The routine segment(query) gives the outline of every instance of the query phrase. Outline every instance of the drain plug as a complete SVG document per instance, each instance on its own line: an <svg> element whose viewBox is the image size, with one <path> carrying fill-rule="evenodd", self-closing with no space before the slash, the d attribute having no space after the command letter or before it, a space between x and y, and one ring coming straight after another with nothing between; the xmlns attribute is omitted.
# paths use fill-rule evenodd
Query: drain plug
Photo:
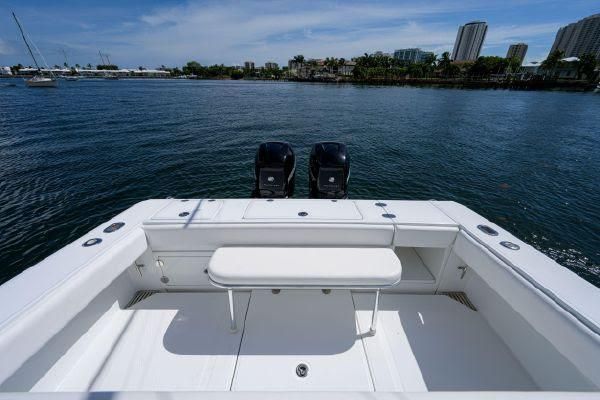
<svg viewBox="0 0 600 400"><path fill-rule="evenodd" d="M296 372L297 376L303 378L307 376L308 372L308 367L306 364L300 363L296 368Z"/></svg>

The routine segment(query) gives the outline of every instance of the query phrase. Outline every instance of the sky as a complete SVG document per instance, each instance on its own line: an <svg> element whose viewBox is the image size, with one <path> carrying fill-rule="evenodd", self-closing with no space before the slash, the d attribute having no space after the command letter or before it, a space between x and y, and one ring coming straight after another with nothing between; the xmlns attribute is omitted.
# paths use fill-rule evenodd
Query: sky
<svg viewBox="0 0 600 400"><path fill-rule="evenodd" d="M289 58L301 53L307 58L343 57L348 58L377 51L392 52L398 48L417 47L440 54L445 51L451 51L459 25L474 20L482 20L488 22L488 32L481 55L505 56L509 43L524 42L530 44L526 61L544 60L560 27L600 11L599 0L478 0L405 1L400 0L356 1L326 1L280 0L249 1L103 0L99 1L71 0L1 0L0 5L0 65L32 64L10 12L16 13L31 38L50 65L64 63L66 54L69 64L100 64L99 51L109 56L111 62L122 67L180 66L191 60L206 64L243 65L244 60L252 60L259 66L271 60L285 66Z"/></svg>

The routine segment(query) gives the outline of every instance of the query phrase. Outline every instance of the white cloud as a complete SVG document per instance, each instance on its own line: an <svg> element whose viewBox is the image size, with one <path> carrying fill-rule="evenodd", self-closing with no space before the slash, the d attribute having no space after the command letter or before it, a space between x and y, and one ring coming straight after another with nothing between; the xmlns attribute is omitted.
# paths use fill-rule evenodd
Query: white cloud
<svg viewBox="0 0 600 400"><path fill-rule="evenodd" d="M377 50L388 51L404 47L419 47L439 53L452 50L458 25L474 18L493 17L496 12L537 0L503 0L502 4L493 2L444 0L406 3L398 0L385 0L358 2L350 0L309 2L302 0L237 1L231 0L200 2L191 1L180 5L148 9L142 15L132 12L115 20L108 14L102 14L103 19L68 18L77 21L78 27L70 31L57 30L55 23L50 31L35 37L40 49L52 58L62 59L60 49L66 48L71 60L82 63L97 61L98 49L111 54L111 60L120 65L126 66L144 64L152 67L161 64L179 65L194 58L204 64L220 63L237 64L253 59L258 64L271 60L284 64L294 54L303 54L307 57L350 57ZM490 24L485 46L485 54L503 54L511 41L525 41L530 43L530 51L542 52L536 45L546 43L548 49L560 23L516 24L504 25L496 21ZM68 26L67 17L61 13L61 24ZM7 46L0 41L0 53ZM97 13L108 13L103 9Z"/></svg>
<svg viewBox="0 0 600 400"><path fill-rule="evenodd" d="M288 2L221 4L208 7L192 5L164 8L140 17L142 33L134 33L130 40L146 51L182 62L186 59L195 58L204 63L222 62L227 63L237 63L249 58L261 63L271 58L282 63L294 54L303 53L308 57L320 57L333 55L348 57L379 49L389 51L406 46L420 46L435 49L448 49L454 39L456 26L431 24L426 26L414 20L424 17L457 10L455 4L423 4L418 6L388 5L355 5L315 4L311 7L298 9ZM475 7L467 4L466 8Z"/></svg>

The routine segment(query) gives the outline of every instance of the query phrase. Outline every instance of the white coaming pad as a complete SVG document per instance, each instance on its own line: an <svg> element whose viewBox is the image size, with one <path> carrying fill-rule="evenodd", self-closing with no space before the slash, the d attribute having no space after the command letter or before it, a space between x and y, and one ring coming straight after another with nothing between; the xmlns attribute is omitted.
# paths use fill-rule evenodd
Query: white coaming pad
<svg viewBox="0 0 600 400"><path fill-rule="evenodd" d="M278 294L274 294L270 291L254 290L252 294L246 320L246 325L232 387L236 391L374 391L361 338L358 334L354 308L350 290L334 290L329 294L324 294L319 290L283 290ZM299 364L307 364L308 372L307 377L299 377L296 373L296 369Z"/></svg>
<svg viewBox="0 0 600 400"><path fill-rule="evenodd" d="M416 392L420 391L489 390L539 390L531 378L505 345L480 314L443 295L402 295L383 294L381 298L376 336L365 336L363 340L371 368L376 391L395 391ZM371 310L374 295L366 293L353 293L360 332L367 332L370 326Z"/></svg>
<svg viewBox="0 0 600 400"><path fill-rule="evenodd" d="M55 390L64 391L201 391L229 391L231 384L243 327L243 320L248 304L249 292L235 292L236 308L239 331L233 334L229 332L228 304L227 293L161 293L155 294L127 310L119 310L113 319L107 323L100 335L96 338Z"/></svg>

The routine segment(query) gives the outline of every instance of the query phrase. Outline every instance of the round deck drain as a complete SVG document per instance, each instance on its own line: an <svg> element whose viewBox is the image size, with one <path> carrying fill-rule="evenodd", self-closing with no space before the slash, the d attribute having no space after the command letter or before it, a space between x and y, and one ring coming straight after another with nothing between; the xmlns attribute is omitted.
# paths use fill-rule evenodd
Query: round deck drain
<svg viewBox="0 0 600 400"><path fill-rule="evenodd" d="M391 219L396 218L396 215L387 213L383 213L385 214L382 214L382 217Z"/></svg>
<svg viewBox="0 0 600 400"><path fill-rule="evenodd" d="M278 294L282 291L279 289L273 289L271 290L272 294Z"/></svg>
<svg viewBox="0 0 600 400"><path fill-rule="evenodd" d="M498 236L498 232L492 228L487 225L478 225L477 228L484 233L491 236Z"/></svg>
<svg viewBox="0 0 600 400"><path fill-rule="evenodd" d="M296 367L296 375L299 377L303 378L307 376L308 374L308 367L306 364L302 363Z"/></svg>
<svg viewBox="0 0 600 400"><path fill-rule="evenodd" d="M383 207L387 206L387 204L382 202L378 202L374 204L379 207Z"/></svg>
<svg viewBox="0 0 600 400"><path fill-rule="evenodd" d="M501 245L511 250L519 250L520 248L520 246L516 244L509 241L503 241L499 243L501 244Z"/></svg>
<svg viewBox="0 0 600 400"><path fill-rule="evenodd" d="M308 216L308 213L304 211L302 211L298 213L298 217L299 216L303 217Z"/></svg>
<svg viewBox="0 0 600 400"><path fill-rule="evenodd" d="M123 222L115 222L110 225L103 230L104 233L111 233L116 231L123 227L126 224Z"/></svg>
<svg viewBox="0 0 600 400"><path fill-rule="evenodd" d="M179 217L185 217L190 215L190 213L188 212L181 212L180 214L179 212Z"/></svg>
<svg viewBox="0 0 600 400"><path fill-rule="evenodd" d="M102 242L102 239L98 238L91 238L93 239L89 239L82 244L83 247L88 247L96 245Z"/></svg>

